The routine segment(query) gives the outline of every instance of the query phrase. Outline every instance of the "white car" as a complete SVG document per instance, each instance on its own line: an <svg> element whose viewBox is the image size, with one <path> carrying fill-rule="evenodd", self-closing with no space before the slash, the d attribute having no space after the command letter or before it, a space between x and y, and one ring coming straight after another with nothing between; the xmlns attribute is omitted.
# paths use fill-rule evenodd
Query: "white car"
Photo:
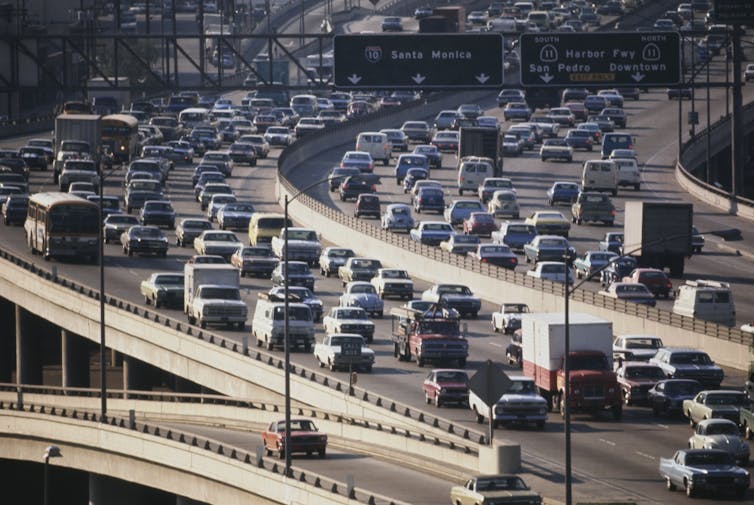
<svg viewBox="0 0 754 505"><path fill-rule="evenodd" d="M361 335L349 333L326 334L321 341L316 343L314 349L314 355L318 362L320 367L327 367L332 371L339 369L358 369L371 373L375 358L375 352L365 345L364 339Z"/></svg>
<svg viewBox="0 0 754 505"><path fill-rule="evenodd" d="M528 276L544 280L561 283L565 282L567 272L568 284L572 285L574 281L574 278L572 269L567 267L565 263L552 261L539 261L532 270L527 271Z"/></svg>
<svg viewBox="0 0 754 505"><path fill-rule="evenodd" d="M384 299L391 296L409 300L413 297L413 282L406 270L393 268L380 268L370 282L375 288L380 298Z"/></svg>
<svg viewBox="0 0 754 505"><path fill-rule="evenodd" d="M743 467L748 467L750 456L750 449L748 443L742 439L738 426L732 421L728 419L716 418L700 420L694 429L694 433L690 438L688 444L689 448L694 449L721 449L733 455L737 463Z"/></svg>
<svg viewBox="0 0 754 505"><path fill-rule="evenodd" d="M372 342L375 329L375 323L369 320L367 312L362 307L332 307L327 315L323 318L322 322L325 333L329 334L338 333L356 333L361 335L368 343Z"/></svg>
<svg viewBox="0 0 754 505"><path fill-rule="evenodd" d="M655 355L658 349L664 345L660 337L651 335L617 335L613 343L613 355L614 359L622 359L626 361L647 361Z"/></svg>
<svg viewBox="0 0 754 505"><path fill-rule="evenodd" d="M521 327L521 320L522 314L530 312L528 305L521 303L502 303L499 311L493 312L491 318L493 331L497 332L501 332L505 334L510 334Z"/></svg>

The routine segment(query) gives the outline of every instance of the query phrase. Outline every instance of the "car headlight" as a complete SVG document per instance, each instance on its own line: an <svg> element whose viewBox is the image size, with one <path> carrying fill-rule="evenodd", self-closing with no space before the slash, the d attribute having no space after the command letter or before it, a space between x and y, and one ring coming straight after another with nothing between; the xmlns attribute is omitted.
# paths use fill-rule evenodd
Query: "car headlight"
<svg viewBox="0 0 754 505"><path fill-rule="evenodd" d="M615 388L613 387L609 387L608 389L608 393L613 393L615 392Z"/></svg>

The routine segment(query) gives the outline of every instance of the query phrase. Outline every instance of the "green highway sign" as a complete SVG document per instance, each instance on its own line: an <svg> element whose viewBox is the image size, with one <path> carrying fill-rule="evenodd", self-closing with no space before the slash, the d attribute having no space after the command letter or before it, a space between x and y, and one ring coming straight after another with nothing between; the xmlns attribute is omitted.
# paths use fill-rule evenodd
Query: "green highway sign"
<svg viewBox="0 0 754 505"><path fill-rule="evenodd" d="M336 35L334 39L334 83L336 88L347 89L410 89L457 88L472 89L497 88L503 85L503 36L498 33L445 34L370 34Z"/></svg>
<svg viewBox="0 0 754 505"><path fill-rule="evenodd" d="M600 86L604 87L621 86L672 86L680 83L682 77L679 32L625 32L563 33L555 32L524 34L520 38L521 82L522 86Z"/></svg>

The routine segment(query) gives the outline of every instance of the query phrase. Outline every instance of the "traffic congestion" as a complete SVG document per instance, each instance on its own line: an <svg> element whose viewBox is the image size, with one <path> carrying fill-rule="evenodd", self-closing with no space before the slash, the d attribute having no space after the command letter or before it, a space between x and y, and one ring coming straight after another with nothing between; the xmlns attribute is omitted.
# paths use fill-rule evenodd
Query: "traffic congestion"
<svg viewBox="0 0 754 505"><path fill-rule="evenodd" d="M449 418L472 426L494 417L492 427L511 431L525 450L547 455L547 445L559 443L564 396L556 381L565 349L547 336L562 329L562 320L519 302L511 292L502 300L480 300L467 284L425 282L387 258L360 257L353 242L322 243L319 231L286 220L270 191L280 151L314 132L426 97L420 93L299 93L285 98L260 90L223 96L194 91L133 105L117 114L97 115L87 102L64 103L52 138L42 135L3 149L0 195L8 247L42 257L84 280L93 279L102 239L109 291L174 315L183 313L187 322L240 340L245 332L255 345L279 353L286 336L303 366L328 368L331 373L362 372L368 388L412 402L447 407ZM751 302L738 302L736 285L704 276L705 238L694 226L691 204L643 202L652 168L641 148L646 132L641 115L672 95L664 90L570 88L558 91L558 103L546 108L528 99L526 90L505 89L477 103L458 102L457 108L360 134L306 165L324 177L313 194L349 215L442 250L552 281L730 326L745 326ZM723 486L739 498L746 496L750 475L734 465L748 466L751 429L750 396L730 390L744 386L739 373L731 381L701 348L664 348L661 335L614 335L609 320L576 313L570 359L585 358L574 370L600 373L569 394L578 415L593 414L583 426L608 430L617 420L628 426L622 442L635 446L645 425L664 427L641 444L648 461L633 464L637 477L651 482L637 492L652 497L657 483L714 501ZM468 390L473 371L487 358L505 364L515 386L494 405L488 406ZM539 6L553 13L553 25L573 31L598 10ZM687 234L672 257L648 258L647 248L659 237ZM459 504L482 489L478 478L451 492ZM644 226L640 216L655 212L654 224L673 211L671 228ZM507 18L508 7L492 18L487 14L468 17L472 26ZM484 482L487 490L527 487L520 481ZM270 455L275 449L275 424L263 436ZM721 476L706 480L695 469L706 465ZM527 11L527 28L542 21ZM382 30L393 31L400 25L392 18ZM326 457L324 446L303 450ZM531 177L535 165L549 177ZM599 402L585 393L599 387ZM285 318L284 284L290 291ZM581 463L587 474L597 465ZM691 423L691 439L681 424Z"/></svg>

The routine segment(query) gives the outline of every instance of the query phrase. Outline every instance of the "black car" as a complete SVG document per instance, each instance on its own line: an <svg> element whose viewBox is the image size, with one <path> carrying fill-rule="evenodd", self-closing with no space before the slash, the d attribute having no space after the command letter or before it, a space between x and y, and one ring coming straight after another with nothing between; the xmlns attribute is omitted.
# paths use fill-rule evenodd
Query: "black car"
<svg viewBox="0 0 754 505"><path fill-rule="evenodd" d="M2 210L3 220L5 225L23 225L26 217L29 199L28 195L15 194L13 195L9 195L6 200L2 205Z"/></svg>
<svg viewBox="0 0 754 505"><path fill-rule="evenodd" d="M381 215L380 200L377 195L369 193L365 193L358 196L354 212L354 216L358 218L359 217L370 216L379 219Z"/></svg>
<svg viewBox="0 0 754 505"><path fill-rule="evenodd" d="M350 199L357 199L361 195L367 193L373 193L375 190L373 183L367 178L359 176L348 176L340 185L339 193L341 202Z"/></svg>
<svg viewBox="0 0 754 505"><path fill-rule="evenodd" d="M103 218L108 216L112 214L118 214L122 212L120 205L120 199L118 196L110 195L102 195L102 208ZM87 200L91 201L99 205L100 199L100 195L88 195Z"/></svg>
<svg viewBox="0 0 754 505"><path fill-rule="evenodd" d="M606 287L615 282L620 282L624 277L629 275L638 265L637 261L632 257L624 256L610 262L606 268L600 273L602 286Z"/></svg>
<svg viewBox="0 0 754 505"><path fill-rule="evenodd" d="M31 147L28 146L20 148L19 153L27 168L37 168L43 170L47 170L48 164L48 154L42 147Z"/></svg>
<svg viewBox="0 0 754 505"><path fill-rule="evenodd" d="M170 229L174 229L175 225L175 216L176 214L171 202L166 200L145 201L140 213L140 220L142 225L166 226Z"/></svg>
<svg viewBox="0 0 754 505"><path fill-rule="evenodd" d="M648 402L655 416L662 415L682 414L683 400L695 398L696 394L703 390L703 386L698 381L691 379L668 379L657 382L648 392Z"/></svg>
<svg viewBox="0 0 754 505"><path fill-rule="evenodd" d="M167 238L161 229L153 226L142 226L138 225L131 227L121 235L120 239L124 254L131 256L135 254L153 254L159 256L166 257L168 249L168 242Z"/></svg>
<svg viewBox="0 0 754 505"><path fill-rule="evenodd" d="M140 224L138 216L120 213L116 213L108 216L104 219L103 228L104 243L108 243L112 241L118 241L123 233L131 227Z"/></svg>
<svg viewBox="0 0 754 505"><path fill-rule="evenodd" d="M309 263L302 261L289 261L287 273L284 263L279 263L273 271L271 275L271 279L273 286L284 286L287 278L290 286L303 286L308 288L313 291L314 289L315 279L309 269Z"/></svg>

